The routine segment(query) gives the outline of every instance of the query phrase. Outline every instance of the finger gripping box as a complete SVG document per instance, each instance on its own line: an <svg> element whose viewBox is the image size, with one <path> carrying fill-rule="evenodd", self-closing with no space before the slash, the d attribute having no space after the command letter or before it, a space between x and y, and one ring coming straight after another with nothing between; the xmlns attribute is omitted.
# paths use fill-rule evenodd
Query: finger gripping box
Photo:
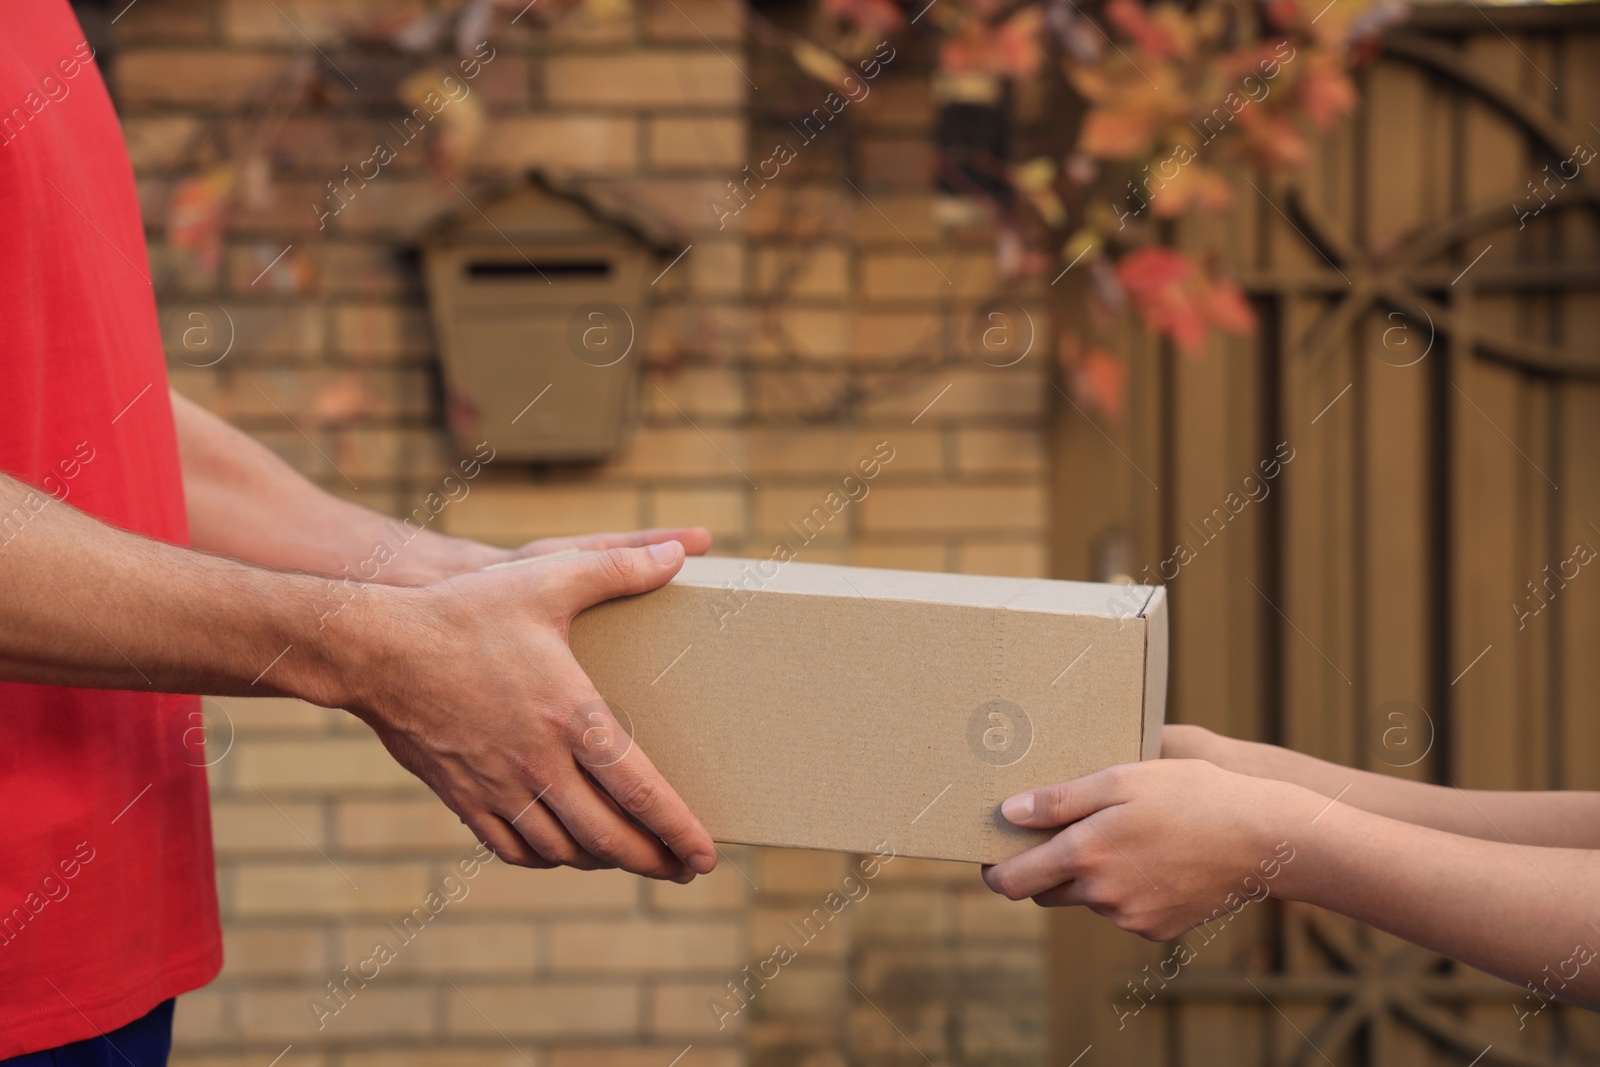
<svg viewBox="0 0 1600 1067"><path fill-rule="evenodd" d="M569 639L574 654L624 726L718 841L861 852L889 844L900 855L993 864L1049 838L1050 832L1019 830L1000 817L999 803L1016 792L1158 754L1165 699L1168 642L1163 588L886 570L763 560L691 557L671 583L654 592L599 604L574 619Z"/></svg>

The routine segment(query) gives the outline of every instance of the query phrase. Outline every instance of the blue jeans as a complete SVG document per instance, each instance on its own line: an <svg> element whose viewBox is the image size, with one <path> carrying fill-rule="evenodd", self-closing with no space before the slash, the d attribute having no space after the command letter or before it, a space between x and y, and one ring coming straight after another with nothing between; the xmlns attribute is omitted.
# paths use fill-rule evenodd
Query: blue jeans
<svg viewBox="0 0 1600 1067"><path fill-rule="evenodd" d="M104 1035L0 1061L0 1067L130 1067L165 1067L171 1049L174 1000L168 999L143 1017Z"/></svg>

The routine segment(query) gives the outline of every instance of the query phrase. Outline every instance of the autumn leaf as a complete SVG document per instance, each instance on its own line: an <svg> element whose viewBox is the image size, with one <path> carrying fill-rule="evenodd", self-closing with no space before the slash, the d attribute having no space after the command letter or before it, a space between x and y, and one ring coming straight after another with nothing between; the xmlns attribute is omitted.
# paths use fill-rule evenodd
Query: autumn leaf
<svg viewBox="0 0 1600 1067"><path fill-rule="evenodd" d="M1133 159L1148 153L1152 148L1157 126L1157 118L1151 110L1135 107L1114 108L1095 106L1088 111L1079 134L1078 150L1088 156L1104 159Z"/></svg>
<svg viewBox="0 0 1600 1067"><path fill-rule="evenodd" d="M1175 177L1166 181L1152 194L1150 203L1154 215L1163 218L1175 218L1195 208L1210 211L1222 211L1230 207L1233 201L1233 189L1221 173L1200 163L1191 163L1179 168Z"/></svg>
<svg viewBox="0 0 1600 1067"><path fill-rule="evenodd" d="M824 0L822 7L825 14L837 19L846 25L877 38L885 38L899 31L905 24L905 16L900 7L888 0Z"/></svg>
<svg viewBox="0 0 1600 1067"><path fill-rule="evenodd" d="M1160 5L1150 12L1134 0L1110 0L1104 10L1105 18L1139 50L1159 59L1183 58L1192 54L1196 34L1194 21L1170 4Z"/></svg>
<svg viewBox="0 0 1600 1067"><path fill-rule="evenodd" d="M972 19L940 44L940 68L949 73L975 72L1022 78L1035 75L1043 62L1042 30L1044 15L1042 8L1030 7L1022 10L997 27Z"/></svg>
<svg viewBox="0 0 1600 1067"><path fill-rule="evenodd" d="M1254 313L1240 287L1234 282L1224 279L1214 279L1206 282L1200 294L1201 305L1207 318L1219 328L1241 335L1246 335L1254 331L1256 321Z"/></svg>
<svg viewBox="0 0 1600 1067"><path fill-rule="evenodd" d="M1356 92L1353 83L1332 57L1324 53L1316 53L1309 58L1299 85L1300 94L1308 117L1320 128L1326 129L1340 116L1353 110L1357 101Z"/></svg>
<svg viewBox="0 0 1600 1067"><path fill-rule="evenodd" d="M1067 366L1072 394L1084 405L1101 413L1113 422L1120 422L1126 413L1126 365L1115 353L1103 347L1094 346L1087 349Z"/></svg>
<svg viewBox="0 0 1600 1067"><path fill-rule="evenodd" d="M180 183L174 191L169 210L167 224L168 243L188 252L202 275L208 278L214 276L220 263L223 224L229 200L235 184L235 170L231 165L220 164Z"/></svg>

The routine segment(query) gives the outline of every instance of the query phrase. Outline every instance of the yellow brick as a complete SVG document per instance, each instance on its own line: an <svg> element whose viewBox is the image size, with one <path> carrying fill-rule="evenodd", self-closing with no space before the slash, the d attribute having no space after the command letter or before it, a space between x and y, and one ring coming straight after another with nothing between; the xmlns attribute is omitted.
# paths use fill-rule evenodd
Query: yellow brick
<svg viewBox="0 0 1600 1067"><path fill-rule="evenodd" d="M953 904L950 893L942 887L903 886L883 885L874 888L869 897L859 902L854 931L858 940L890 938L943 939L953 927Z"/></svg>
<svg viewBox="0 0 1600 1067"><path fill-rule="evenodd" d="M548 1060L534 1050L512 1049L501 1043L498 1048L466 1049L458 1046L445 1049L415 1050L388 1048L377 1050L344 1052L340 1058L341 1067L531 1067L546 1067Z"/></svg>
<svg viewBox="0 0 1600 1067"><path fill-rule="evenodd" d="M173 1036L175 1042L188 1043L216 1041L226 1036L225 1007L228 996L223 992L214 988L196 990L183 995L177 1003L174 1015Z"/></svg>
<svg viewBox="0 0 1600 1067"><path fill-rule="evenodd" d="M691 1038L723 1036L731 1037L742 1033L748 1013L742 1011L736 1015L719 1014L711 1010L711 1003L722 1004L725 1012L731 1010L733 1003L724 983L727 979L694 982L672 982L659 984L649 990L646 998L647 1028L652 1035Z"/></svg>
<svg viewBox="0 0 1600 1067"><path fill-rule="evenodd" d="M340 964L353 966L371 956L379 943L389 946L397 956L391 966L402 974L505 975L532 978L537 962L536 929L529 923L489 923L462 921L454 912L457 903L450 903L437 919L418 930L408 929L411 938L408 942L388 924L350 924L340 930L334 959Z"/></svg>
<svg viewBox="0 0 1600 1067"><path fill-rule="evenodd" d="M511 1037L628 1037L638 1032L640 994L636 986L619 982L587 983L555 982L485 986L462 982L446 998L447 1031L453 1035L499 1039L501 1034Z"/></svg>
<svg viewBox="0 0 1600 1067"><path fill-rule="evenodd" d="M673 5L650 5L645 8L647 19L647 33L654 40L697 43L707 39L718 42L740 42L743 34L742 8L736 0L675 0ZM724 44L725 50L743 65L744 59Z"/></svg>
<svg viewBox="0 0 1600 1067"><path fill-rule="evenodd" d="M554 925L549 932L550 967L557 972L649 973L655 974L737 967L741 962L741 924L731 921L664 921L624 920L602 922L570 921Z"/></svg>
<svg viewBox="0 0 1600 1067"><path fill-rule="evenodd" d="M227 0L222 6L222 26L225 39L234 43L302 46L307 38L324 46L342 42L351 24L360 24L376 18L393 19L397 24L415 18L423 12L420 0L341 0L337 5L313 0L278 0L265 4L250 0Z"/></svg>
<svg viewBox="0 0 1600 1067"><path fill-rule="evenodd" d="M199 128L199 120L191 116L151 116L125 119L123 129L130 159L137 171L180 165Z"/></svg>
<svg viewBox="0 0 1600 1067"><path fill-rule="evenodd" d="M162 320L164 348L175 361L197 367L222 358L230 369L245 357L260 357L307 362L322 357L325 333L321 312L311 307L246 305L234 303L225 306L201 301L174 303Z"/></svg>
<svg viewBox="0 0 1600 1067"><path fill-rule="evenodd" d="M853 905L823 924L814 918L809 927L803 924L814 908L823 908L825 914L829 914L823 902L827 892L838 891L836 886L832 889L818 892L813 899L797 897L795 903L754 909L749 920L750 954L757 959L766 959L780 945L786 945L803 956L806 961L840 960L846 957L852 948Z"/></svg>
<svg viewBox="0 0 1600 1067"><path fill-rule="evenodd" d="M291 57L285 54L254 54L236 51L155 49L135 49L120 53L117 60L117 84L121 102L130 105L190 104L224 108L236 106L258 96L280 78Z"/></svg>
<svg viewBox="0 0 1600 1067"><path fill-rule="evenodd" d="M326 732L337 723L341 724L353 718L347 711L322 708L294 698L248 698L228 696L204 698L205 712L218 716L219 736L225 736L226 723L231 723L238 737L289 733L314 736Z"/></svg>
<svg viewBox="0 0 1600 1067"><path fill-rule="evenodd" d="M910 240L931 256L940 250L936 243L944 237L932 213L932 197L928 194L894 194L872 191L870 205L853 191L845 190L847 195L849 231L861 245L878 245L897 253L917 254L905 244Z"/></svg>
<svg viewBox="0 0 1600 1067"><path fill-rule="evenodd" d="M339 306L334 315L334 343L338 352L356 357L375 358L391 358L432 353L433 340L432 326L424 310L418 307L407 308L381 303L364 303Z"/></svg>
<svg viewBox="0 0 1600 1067"><path fill-rule="evenodd" d="M953 253L948 251L923 249L921 254L913 248L902 251L876 253L864 256L861 266L862 294L871 300L944 300L966 296L986 296L994 291L998 282L992 253Z"/></svg>
<svg viewBox="0 0 1600 1067"><path fill-rule="evenodd" d="M651 120L648 129L649 158L652 167L663 170L724 168L735 171L747 162L746 125L740 118L706 118L664 117Z"/></svg>
<svg viewBox="0 0 1600 1067"><path fill-rule="evenodd" d="M707 425L694 426L680 420L676 425L640 428L634 435L628 447L611 468L609 474L646 478L726 478L745 484L739 472L745 464L743 431Z"/></svg>
<svg viewBox="0 0 1600 1067"><path fill-rule="evenodd" d="M815 562L811 554L814 549L830 542L842 548L857 518L858 503L847 503L836 515L825 503L830 494L837 494L835 506L848 499L830 482L801 487L768 487L756 496L756 538L782 539L805 561ZM864 501L883 489L876 489Z"/></svg>
<svg viewBox="0 0 1600 1067"><path fill-rule="evenodd" d="M955 898L957 935L964 940L986 941L1001 939L1012 939L1040 943L1048 934L1048 912L1028 902L1014 902L990 891L984 886L974 886L957 893Z"/></svg>
<svg viewBox="0 0 1600 1067"><path fill-rule="evenodd" d="M480 167L519 171L534 168L553 168L567 173L590 174L633 171L637 166L638 123L631 119L603 116L537 115L499 119L491 122L473 153L473 163Z"/></svg>
<svg viewBox="0 0 1600 1067"><path fill-rule="evenodd" d="M124 43L137 40L205 40L211 36L212 13L209 6L196 5L186 0L148 0L124 11L116 20L119 42Z"/></svg>
<svg viewBox="0 0 1600 1067"><path fill-rule="evenodd" d="M825 962L810 956L806 950L799 960L784 967L779 977L757 992L756 1004L764 1015L788 1018L836 1019L845 1014L852 992L846 981L845 968L826 966Z"/></svg>
<svg viewBox="0 0 1600 1067"><path fill-rule="evenodd" d="M323 858L302 862L240 864L234 874L234 912L241 916L305 916L398 915L423 902L432 885L429 866L418 863L381 864L356 862L341 856L337 868Z"/></svg>
<svg viewBox="0 0 1600 1067"><path fill-rule="evenodd" d="M971 886L979 875L979 869L975 864L898 857L890 863L882 866L879 880L885 884L936 884L960 886Z"/></svg>
<svg viewBox="0 0 1600 1067"><path fill-rule="evenodd" d="M345 801L338 804L336 811L336 834L340 849L347 851L389 851L446 850L452 854L469 855L476 843L472 833L460 821L459 817L440 801L430 796L427 800Z"/></svg>
<svg viewBox="0 0 1600 1067"><path fill-rule="evenodd" d="M606 488L564 484L542 485L502 485L484 484L475 489L469 497L446 510L440 518L447 533L512 547L537 538L637 528L641 525L639 492L630 488Z"/></svg>
<svg viewBox="0 0 1600 1067"><path fill-rule="evenodd" d="M943 466L941 435L936 429L888 425L869 429L775 428L753 428L746 433L745 448L751 475L824 475L837 481L852 473L861 480L861 463L878 462L878 475L866 483L872 491L892 477L915 473L939 473ZM878 445L887 445L882 454L892 457L886 462L876 461Z"/></svg>
<svg viewBox="0 0 1600 1067"><path fill-rule="evenodd" d="M223 927L225 970L226 977L295 976L323 976L329 969L326 936L320 928L291 926L245 927L231 923Z"/></svg>
<svg viewBox="0 0 1600 1067"><path fill-rule="evenodd" d="M513 915L592 914L631 912L638 905L641 879L620 871L580 871L570 868L539 870L520 868L496 862L485 866L471 883L470 895L449 907L459 914L509 914Z"/></svg>
<svg viewBox="0 0 1600 1067"><path fill-rule="evenodd" d="M847 409L854 389L851 375L841 370L805 369L754 373L751 379L753 409L758 417L769 419L833 420Z"/></svg>
<svg viewBox="0 0 1600 1067"><path fill-rule="evenodd" d="M662 489L648 495L649 525L670 527L700 525L707 527L716 538L744 538L746 530L746 492L739 489Z"/></svg>
<svg viewBox="0 0 1600 1067"><path fill-rule="evenodd" d="M747 867L744 858L736 856L731 859L723 859L711 874L698 877L687 885L651 880L646 882L648 900L653 910L678 914L734 911L743 907L749 898L750 885L732 864Z"/></svg>
<svg viewBox="0 0 1600 1067"><path fill-rule="evenodd" d="M1045 440L1042 431L1029 429L1024 430L974 428L959 430L956 435L956 464L960 474L1022 473L1035 474L1042 472L1045 464Z"/></svg>
<svg viewBox="0 0 1600 1067"><path fill-rule="evenodd" d="M722 368L688 368L669 375L652 376L662 389L647 388L644 395L650 415L658 421L682 420L686 416L703 425L706 420L735 419L745 413L744 378L737 370Z"/></svg>
<svg viewBox="0 0 1600 1067"><path fill-rule="evenodd" d="M715 295L735 297L742 296L745 288L744 269L745 259L743 242L734 240L717 240L703 239L695 242L693 249L681 263L688 268L687 276L695 293L702 298ZM666 279L678 279L674 267L659 284L666 284Z"/></svg>
<svg viewBox="0 0 1600 1067"><path fill-rule="evenodd" d="M850 868L851 857L840 854L794 849L762 848L757 850L752 878L766 896L821 898L826 893L837 890Z"/></svg>
<svg viewBox="0 0 1600 1067"><path fill-rule="evenodd" d="M556 55L546 61L545 95L550 105L558 108L579 106L668 107L703 105L739 106L745 98L747 83L731 62L715 51L633 52L624 55L602 56Z"/></svg>
<svg viewBox="0 0 1600 1067"><path fill-rule="evenodd" d="M289 791L343 792L349 790L384 788L424 789L420 782L393 760L374 735L361 738L334 738L299 741L238 741L230 758L234 760L241 795L252 796L257 787L281 803L280 794Z"/></svg>
<svg viewBox="0 0 1600 1067"><path fill-rule="evenodd" d="M957 548L957 569L960 573L1036 578L1049 576L1048 548L1041 542L995 541L988 542L964 543Z"/></svg>
<svg viewBox="0 0 1600 1067"><path fill-rule="evenodd" d="M945 325L940 315L932 311L895 313L887 312L858 313L855 319L851 345L851 355L865 362L882 362L931 359L941 356L946 348Z"/></svg>
<svg viewBox="0 0 1600 1067"><path fill-rule="evenodd" d="M751 355L759 357L800 357L810 359L838 359L849 355L851 316L848 312L821 308L789 308L767 318L763 328L750 338L748 349Z"/></svg>
<svg viewBox="0 0 1600 1067"><path fill-rule="evenodd" d="M788 298L843 297L849 292L851 259L848 246L830 243L766 248L759 251L756 258L756 284L759 292L768 298L780 295Z"/></svg>
<svg viewBox="0 0 1600 1067"><path fill-rule="evenodd" d="M875 417L917 419L917 424L935 426L952 418L1005 418L1014 425L1018 419L1042 419L1051 389L1043 363L1029 360L1014 367L950 369L889 377L873 374L863 381L867 413Z"/></svg>
<svg viewBox="0 0 1600 1067"><path fill-rule="evenodd" d="M1045 492L1042 486L943 485L922 487L884 486L863 501L859 518L864 530L874 533L896 533L938 530L961 532L988 530L1039 532L1044 529L1046 512Z"/></svg>
<svg viewBox="0 0 1600 1067"><path fill-rule="evenodd" d="M314 1046L326 1041L380 1037L388 1039L425 1036L433 1032L432 991L402 988L388 983L393 978L382 971L362 989L352 977L345 1005L334 1014L321 1015L312 1009L313 1000L332 1010L338 1006L322 983L345 978L341 971L327 973L317 985L309 982L296 990L254 989L239 998L236 1010L238 1033L246 1039L285 1041Z"/></svg>
<svg viewBox="0 0 1600 1067"><path fill-rule="evenodd" d="M686 1049L675 1044L649 1047L586 1048L552 1049L548 1067L662 1067L681 1054L681 1058L671 1067L744 1067L746 1059L739 1049L695 1043L692 1048Z"/></svg>
<svg viewBox="0 0 1600 1067"><path fill-rule="evenodd" d="M321 804L277 801L277 808L262 799L252 790L240 801L215 801L212 807L213 830L217 854L229 856L261 852L315 853L316 848L326 848Z"/></svg>
<svg viewBox="0 0 1600 1067"><path fill-rule="evenodd" d="M895 569L943 572L946 568L946 548L940 543L865 543L858 541L850 545L850 561L851 565Z"/></svg>

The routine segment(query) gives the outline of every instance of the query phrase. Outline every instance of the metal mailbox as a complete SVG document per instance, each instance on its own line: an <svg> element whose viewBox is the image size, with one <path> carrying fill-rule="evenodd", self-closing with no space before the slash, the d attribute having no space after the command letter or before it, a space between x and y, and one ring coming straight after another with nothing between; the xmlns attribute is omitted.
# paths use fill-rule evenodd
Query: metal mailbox
<svg viewBox="0 0 1600 1067"><path fill-rule="evenodd" d="M449 426L463 451L486 439L504 459L527 462L596 461L612 456L623 443L636 411L638 373L647 326L644 295L651 273L668 249L633 223L609 216L583 198L534 180L460 212L433 230L423 243L424 272L441 352Z"/></svg>

